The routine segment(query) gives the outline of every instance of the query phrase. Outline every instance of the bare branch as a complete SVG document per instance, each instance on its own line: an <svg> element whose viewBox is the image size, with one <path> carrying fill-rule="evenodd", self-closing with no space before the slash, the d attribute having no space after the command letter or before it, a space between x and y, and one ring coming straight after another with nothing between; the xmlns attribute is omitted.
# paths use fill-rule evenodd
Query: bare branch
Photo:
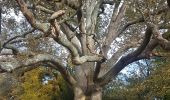
<svg viewBox="0 0 170 100"><path fill-rule="evenodd" d="M139 57L140 54L144 51L148 44L150 40L152 32L152 29L149 25L146 30L145 35L143 42L139 48L133 52L123 57L109 70L105 75L98 79L98 83L99 81L101 85L105 85L107 83L121 71L124 67L133 62L144 58Z"/></svg>
<svg viewBox="0 0 170 100"><path fill-rule="evenodd" d="M35 31L35 29L33 29L29 31L24 33L24 34L16 36L13 37L8 40L2 44L2 48L0 48L0 52L1 52L3 48L12 49L14 54L16 55L18 52L18 50L12 46L8 45L11 44L9 43L16 39L22 37L20 38L24 38L29 34Z"/></svg>
<svg viewBox="0 0 170 100"><path fill-rule="evenodd" d="M22 0L16 0L16 1L18 4L23 14L26 18L27 20L31 25L33 27L36 29L38 29L44 33L47 33L49 30L49 24L47 23L41 23L37 21L34 17L32 13L27 7L26 3Z"/></svg>
<svg viewBox="0 0 170 100"><path fill-rule="evenodd" d="M79 24L80 34L80 41L82 48L82 53L83 55L87 54L87 49L86 40L87 36L86 35L85 24L85 20L83 12L83 8L81 8L80 12L79 10L77 14L79 23L80 25Z"/></svg>
<svg viewBox="0 0 170 100"><path fill-rule="evenodd" d="M96 62L101 61L106 58L102 57L104 56L98 55L94 55L90 56L84 55L86 56L78 57L73 58L74 63L77 65L84 64L82 63L89 62Z"/></svg>
<svg viewBox="0 0 170 100"><path fill-rule="evenodd" d="M126 41L125 44L122 44L120 49L113 54L111 58L106 61L108 62L106 62L101 65L101 69L100 73L98 77L100 77L104 75L104 73L105 75L107 71L111 69L109 68L113 66L113 64L114 64L118 61L123 54L124 53L128 51L126 50L130 50L128 49L136 47L137 43L137 42L132 41L134 42L130 43Z"/></svg>
<svg viewBox="0 0 170 100"><path fill-rule="evenodd" d="M115 29L119 29L117 28L119 24L113 21L120 21L121 19L120 18L122 17L117 17L120 19L116 19L115 15L117 14L113 15L111 22L111 24L109 26L109 31L107 36L106 37L106 41L104 46L103 44L103 50L105 54L105 56L106 56L108 49L109 51L109 46L116 37L117 37L123 32L130 26L138 23L145 22L143 21L147 20L142 17L140 17L140 18L133 21L129 22L125 25L124 24L123 28L120 28L122 29L118 31ZM168 11L168 8L163 8L161 9L156 12L152 12L151 15L153 16L154 15L158 15L167 11ZM160 26L160 28L169 28L169 26L164 27L166 26ZM120 14L123 12L119 12ZM150 15L145 16L147 17Z"/></svg>
<svg viewBox="0 0 170 100"><path fill-rule="evenodd" d="M152 54L153 49L159 45L157 40L155 39L151 39L145 50L140 54L142 55L139 55L139 58L150 59L150 57L154 56L153 52Z"/></svg>
<svg viewBox="0 0 170 100"><path fill-rule="evenodd" d="M39 9L44 12L47 13L51 14L55 12L54 11L46 8L40 5L37 5L36 8Z"/></svg>
<svg viewBox="0 0 170 100"><path fill-rule="evenodd" d="M33 30L28 31L21 35L15 36L6 41L2 46L4 47L4 46L8 44L12 41L16 39L22 37L20 38L24 38L29 34L35 31L35 29L31 29Z"/></svg>
<svg viewBox="0 0 170 100"><path fill-rule="evenodd" d="M36 9L49 14L53 14L54 12L54 11L44 7L45 6L38 5L34 5L36 6L29 6L26 8L30 9L34 9L32 10Z"/></svg>
<svg viewBox="0 0 170 100"><path fill-rule="evenodd" d="M144 18L142 17L133 21L129 22L123 26L123 28L118 32L117 37L123 32L130 26L141 22L144 22Z"/></svg>
<svg viewBox="0 0 170 100"><path fill-rule="evenodd" d="M63 23L62 25L61 23L61 27L64 29L62 29L64 33L65 33L67 37L77 49L80 55L81 53L82 55L82 51L81 47L80 42L76 35L75 30L72 31L68 26L68 25Z"/></svg>
<svg viewBox="0 0 170 100"><path fill-rule="evenodd" d="M18 61L12 62L1 62L0 60L0 69L7 72L9 72L25 67L23 66L29 67L34 66L36 64L45 63L43 62L47 63L51 63L54 65L49 67L51 67L59 71L69 83L73 85L74 83L75 85L76 81L74 79L65 68L66 68L66 67L59 58L56 57L52 55L46 54L39 54L37 55L32 58L26 60L20 61L16 60ZM12 65L9 64L11 63Z"/></svg>
<svg viewBox="0 0 170 100"><path fill-rule="evenodd" d="M95 55L89 56L86 55L81 57L80 56L77 49L76 48L67 38L65 34L63 34L61 30L59 25L58 25L56 21L54 22L56 23L52 23L53 27L52 25L52 33L54 40L61 44L69 50L73 58L72 57L74 64L78 65L82 64L86 62L90 62L99 61L103 59L103 57L99 55Z"/></svg>
<svg viewBox="0 0 170 100"><path fill-rule="evenodd" d="M158 25L152 24L153 23L149 24L153 27L153 30L152 30L156 39L157 39L159 44L160 44L162 48L166 50L170 50L170 41L166 40L168 39L163 38L161 32L160 34Z"/></svg>
<svg viewBox="0 0 170 100"><path fill-rule="evenodd" d="M53 27L52 30L53 32L52 33L54 37L54 41L55 39L56 41L64 46L70 50L72 55L73 55L74 58L75 56L74 60L78 60L76 62L76 64L81 64L87 61L92 61L101 60L102 58L103 57L93 56L88 56L80 57L79 59L79 55L76 48L73 45L65 36L61 31L58 24L57 23L56 21L55 23L53 22L51 23ZM24 1L22 0L16 0L20 7L22 12L23 12L24 15L31 24L34 27L42 31L43 32L48 32L44 30L44 26L43 28L41 23L37 23L37 22L33 16L33 15L28 9ZM65 13L62 9L61 11L56 12L53 14L52 15L49 20L52 21L61 15L63 15ZM49 30L48 28L45 29Z"/></svg>
<svg viewBox="0 0 170 100"><path fill-rule="evenodd" d="M103 49L105 57L107 57L107 53L109 49L109 46L112 42L118 35L118 31L117 33L118 29L119 25L120 27L121 20L124 15L126 10L126 6L125 2L124 2L120 9L120 10L119 12L118 7L114 9L116 9L117 10L113 13L115 14L112 16L111 22L108 29L108 34L106 35L106 39L104 45L103 44Z"/></svg>
<svg viewBox="0 0 170 100"><path fill-rule="evenodd" d="M65 14L65 10L60 10L58 11L53 13L49 19L49 21L51 21Z"/></svg>

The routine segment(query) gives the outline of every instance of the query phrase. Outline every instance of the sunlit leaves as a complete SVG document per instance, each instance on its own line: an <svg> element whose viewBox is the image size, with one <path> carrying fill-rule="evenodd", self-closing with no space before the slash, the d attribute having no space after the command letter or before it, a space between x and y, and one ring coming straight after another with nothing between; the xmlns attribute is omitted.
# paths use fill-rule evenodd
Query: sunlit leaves
<svg viewBox="0 0 170 100"><path fill-rule="evenodd" d="M23 100L41 100L39 99L46 100L51 100L57 98L63 100L65 99L63 98L72 98L72 94L68 94L67 92L69 91L71 92L67 85L59 73L55 74L57 72L53 72L51 69L41 68L37 68L24 74L24 77L23 75L21 79L20 77L21 83L14 89L19 91L14 91L12 92L14 97Z"/></svg>

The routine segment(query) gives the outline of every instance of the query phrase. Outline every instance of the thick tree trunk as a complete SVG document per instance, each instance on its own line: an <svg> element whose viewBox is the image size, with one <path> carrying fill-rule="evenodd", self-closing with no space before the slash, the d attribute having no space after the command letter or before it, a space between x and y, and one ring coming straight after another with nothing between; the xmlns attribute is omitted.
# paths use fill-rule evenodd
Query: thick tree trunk
<svg viewBox="0 0 170 100"><path fill-rule="evenodd" d="M91 99L92 100L102 100L102 91L101 90L93 93L92 92Z"/></svg>
<svg viewBox="0 0 170 100"><path fill-rule="evenodd" d="M77 87L75 87L74 90L74 100L102 100L102 90L100 89L94 89L98 91L89 92L91 93L87 95L86 95L81 88Z"/></svg>
<svg viewBox="0 0 170 100"><path fill-rule="evenodd" d="M86 98L86 97L83 92L81 88L75 87L74 90L74 100L85 100Z"/></svg>
<svg viewBox="0 0 170 100"><path fill-rule="evenodd" d="M101 100L102 98L102 88L96 84L95 84L93 80L94 70L95 63L93 62L87 62L81 65L82 66L77 66L75 71L77 78L76 76L77 84L76 86L73 86L74 92L74 100Z"/></svg>

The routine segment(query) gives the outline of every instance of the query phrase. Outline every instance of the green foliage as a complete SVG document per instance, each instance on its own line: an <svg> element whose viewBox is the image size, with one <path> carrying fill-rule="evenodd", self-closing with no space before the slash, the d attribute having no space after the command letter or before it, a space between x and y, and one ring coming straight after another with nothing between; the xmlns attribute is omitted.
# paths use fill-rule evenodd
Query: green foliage
<svg viewBox="0 0 170 100"><path fill-rule="evenodd" d="M55 74L41 67L42 68L37 68L31 71L25 73L21 80L23 81L18 85L17 89L14 90L13 93L17 99L22 100L57 100L71 100L72 97L73 99L73 93L66 83L63 79L61 75ZM49 79L47 84L43 83L42 79L44 76L45 75L49 75L53 78L50 80Z"/></svg>
<svg viewBox="0 0 170 100"><path fill-rule="evenodd" d="M166 100L170 100L170 58L169 58L166 56L170 54L169 53L165 51L159 50L159 48L158 47L157 53L160 53L158 54L164 57L158 59L158 58L153 62L155 67L154 68L151 75L148 77L142 82L141 81L134 84L133 80L130 84L131 85L120 85L114 86L112 91L108 94L104 96L104 100L153 100L154 98Z"/></svg>

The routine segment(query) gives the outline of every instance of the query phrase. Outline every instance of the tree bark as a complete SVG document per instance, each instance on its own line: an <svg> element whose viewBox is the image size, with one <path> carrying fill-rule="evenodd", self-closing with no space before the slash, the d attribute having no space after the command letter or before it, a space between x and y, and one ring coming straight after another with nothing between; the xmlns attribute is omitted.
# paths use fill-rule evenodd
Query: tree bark
<svg viewBox="0 0 170 100"><path fill-rule="evenodd" d="M1 34L1 19L2 19L1 12L2 12L2 8L0 7L0 36L3 35ZM0 49L1 49L1 46L2 46L2 41L0 41ZM2 51L0 50L0 52ZM0 5L1 6L1 5Z"/></svg>
<svg viewBox="0 0 170 100"><path fill-rule="evenodd" d="M102 100L102 89L98 84L94 82L93 78L94 72L94 68L95 64L92 62L87 62L82 65L76 68L76 75L79 77L76 77L77 83L74 87L73 85L74 92L74 96L75 94L74 100Z"/></svg>
<svg viewBox="0 0 170 100"><path fill-rule="evenodd" d="M74 100L102 100L102 90L97 88L94 90L98 90L97 91L93 91L89 93L91 94L86 95L81 88L77 87L74 87Z"/></svg>
<svg viewBox="0 0 170 100"><path fill-rule="evenodd" d="M91 96L91 100L102 100L102 91L100 90L101 91L94 92Z"/></svg>
<svg viewBox="0 0 170 100"><path fill-rule="evenodd" d="M84 94L82 89L78 87L75 87L74 90L74 100L86 100L86 96Z"/></svg>
<svg viewBox="0 0 170 100"><path fill-rule="evenodd" d="M1 16L2 8L0 6L0 36L1 34L1 19L2 17Z"/></svg>

